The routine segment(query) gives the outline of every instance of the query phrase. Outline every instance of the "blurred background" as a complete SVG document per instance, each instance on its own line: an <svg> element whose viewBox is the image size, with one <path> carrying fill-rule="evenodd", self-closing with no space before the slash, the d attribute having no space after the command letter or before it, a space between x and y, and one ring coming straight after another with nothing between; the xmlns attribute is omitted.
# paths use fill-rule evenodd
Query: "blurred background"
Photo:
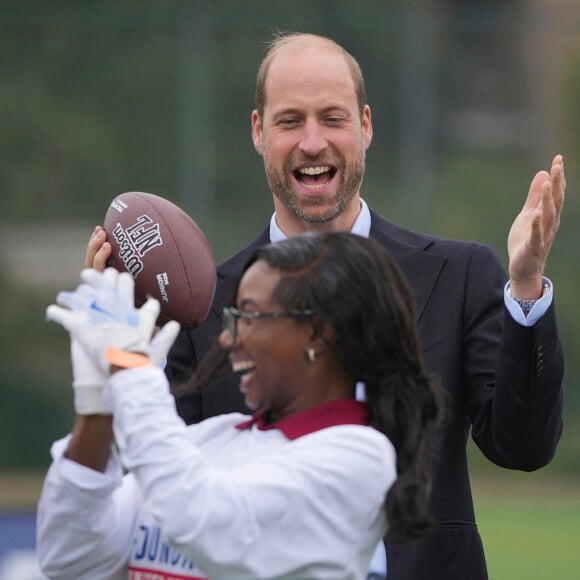
<svg viewBox="0 0 580 580"><path fill-rule="evenodd" d="M536 171L548 168L555 153L565 154L568 187L565 211L547 271L555 286L560 328L566 354L566 424L557 455L550 466L534 474L511 473L489 464L470 447L476 506L493 578L540 577L521 572L526 561L537 574L541 567L535 557L556 558L577 572L580 511L580 370L579 240L580 206L580 4L572 0L433 0L398 2L383 0L332 1L184 0L4 0L0 5L0 538L0 580L40 579L34 564L34 512L52 441L68 432L72 419L68 340L61 328L44 322L44 311L58 290L75 286L90 232L101 221L113 196L134 189L165 196L185 209L204 230L219 261L252 240L270 219L272 204L261 161L251 145L250 130L255 74L273 30L307 31L331 36L357 57L365 75L375 131L362 192L366 201L388 219L408 228L451 238L482 241L492 246L507 267L506 237ZM527 502L527 529L534 529L538 550L525 544L520 560L513 530L506 528L516 508L509 498ZM547 502L561 511L553 527L535 517ZM502 529L509 543L496 544Z"/></svg>

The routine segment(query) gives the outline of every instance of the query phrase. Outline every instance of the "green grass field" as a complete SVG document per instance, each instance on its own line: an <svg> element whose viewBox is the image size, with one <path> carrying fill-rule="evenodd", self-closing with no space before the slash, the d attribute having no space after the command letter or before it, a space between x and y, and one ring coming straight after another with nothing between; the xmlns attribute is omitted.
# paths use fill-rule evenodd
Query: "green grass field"
<svg viewBox="0 0 580 580"><path fill-rule="evenodd" d="M552 482L539 482L529 487L522 478L521 484L514 485L511 481L478 482L474 490L477 519L487 558L490 580L577 580L580 576L580 483L576 481L564 484Z"/></svg>

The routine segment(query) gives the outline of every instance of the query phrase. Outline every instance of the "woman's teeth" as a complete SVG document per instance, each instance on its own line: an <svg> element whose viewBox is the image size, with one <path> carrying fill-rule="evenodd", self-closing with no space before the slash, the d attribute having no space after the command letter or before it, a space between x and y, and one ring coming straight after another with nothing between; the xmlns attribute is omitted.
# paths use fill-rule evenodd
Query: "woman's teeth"
<svg viewBox="0 0 580 580"><path fill-rule="evenodd" d="M248 361L237 361L233 363L232 368L234 372L235 372L254 369L255 365L252 361Z"/></svg>

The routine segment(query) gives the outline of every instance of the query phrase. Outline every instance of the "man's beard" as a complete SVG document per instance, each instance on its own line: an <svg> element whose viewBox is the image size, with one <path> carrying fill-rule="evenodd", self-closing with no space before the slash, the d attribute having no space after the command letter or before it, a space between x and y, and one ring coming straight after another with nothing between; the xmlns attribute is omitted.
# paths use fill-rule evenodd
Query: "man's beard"
<svg viewBox="0 0 580 580"><path fill-rule="evenodd" d="M272 193L281 201L290 213L300 220L309 223L326 223L341 215L348 204L359 190L364 176L365 166L365 153L363 147L360 156L348 167L343 156L336 154L338 163L328 163L323 160L315 159L308 160L314 165L333 165L341 169L338 174L340 179L336 193L332 196L316 196L299 198L291 188L295 185L292 171L292 167L296 167L297 163L291 157L285 162L282 172L276 171L271 165L266 154L264 154L264 164L266 176ZM309 208L316 208L323 205L330 206L325 213L313 212Z"/></svg>

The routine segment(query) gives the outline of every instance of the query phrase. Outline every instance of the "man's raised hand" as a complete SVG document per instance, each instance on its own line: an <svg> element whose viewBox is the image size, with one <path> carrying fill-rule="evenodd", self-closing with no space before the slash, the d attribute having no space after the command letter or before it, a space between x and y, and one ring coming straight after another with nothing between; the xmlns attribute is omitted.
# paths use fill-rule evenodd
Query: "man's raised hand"
<svg viewBox="0 0 580 580"><path fill-rule="evenodd" d="M563 159L561 155L556 155L553 160L550 172L539 171L532 180L527 198L522 209L512 224L508 238L510 289L512 296L524 299L538 299L542 293L542 278L549 252L559 227L561 213L564 201L566 184L565 180Z"/></svg>

